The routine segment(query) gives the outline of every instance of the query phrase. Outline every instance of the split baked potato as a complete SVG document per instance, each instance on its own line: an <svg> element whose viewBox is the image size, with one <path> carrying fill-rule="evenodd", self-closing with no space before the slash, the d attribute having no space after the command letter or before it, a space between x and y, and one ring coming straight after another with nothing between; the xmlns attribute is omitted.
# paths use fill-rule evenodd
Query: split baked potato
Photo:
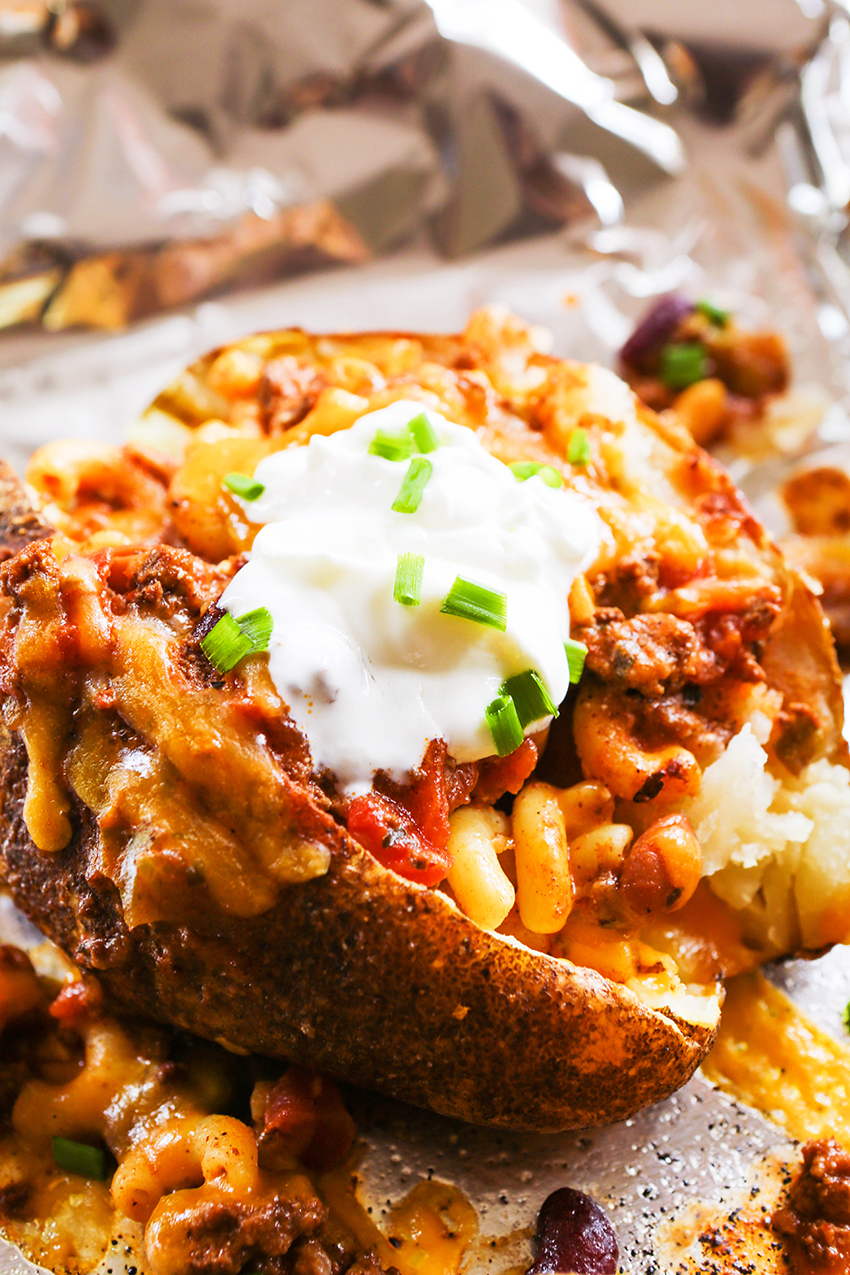
<svg viewBox="0 0 850 1275"><path fill-rule="evenodd" d="M512 317L485 310L459 336L259 334L201 359L161 394L123 447L57 442L36 453L27 476L33 509L5 476L0 667L4 722L0 870L16 903L122 1006L242 1049L289 1058L458 1118L548 1131L617 1121L674 1090L689 1078L713 1040L724 975L791 952L815 952L849 937L850 804L838 669L820 606L767 537L721 468L683 431L640 405L613 374L542 354L537 333ZM309 744L270 681L266 655L253 653L224 674L203 653L222 592L246 560L256 531L224 478L280 450L346 429L366 412L403 398L470 428L499 461L545 464L597 511L607 529L597 559L571 586L572 638L588 649L584 671L549 729L528 736L512 754L458 765L437 739L404 785L375 781L377 809L401 811L406 842L354 820L332 777L314 770ZM502 875L506 905L490 913L454 870L452 846L475 844L470 859ZM523 887L523 857L533 842L563 906L558 924L540 923Z"/></svg>

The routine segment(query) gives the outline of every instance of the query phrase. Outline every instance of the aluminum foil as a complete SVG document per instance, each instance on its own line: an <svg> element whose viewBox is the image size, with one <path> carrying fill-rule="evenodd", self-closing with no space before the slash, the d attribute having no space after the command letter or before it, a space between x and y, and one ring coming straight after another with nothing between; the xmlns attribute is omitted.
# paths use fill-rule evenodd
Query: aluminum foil
<svg viewBox="0 0 850 1275"><path fill-rule="evenodd" d="M446 256L460 256L506 237L591 219L608 226L622 216L624 198L685 170L688 160L679 125L668 113L732 102L756 69L775 80L779 98L800 97L800 67L821 43L825 19L781 0L769 25L730 24L722 6L695 29L681 6L611 0L610 10L587 0L413 0L205 0L176 4L171 0L1 0L0 10L0 327L32 322L52 331L81 326L111 328L232 286L330 262L356 262L424 231Z"/></svg>

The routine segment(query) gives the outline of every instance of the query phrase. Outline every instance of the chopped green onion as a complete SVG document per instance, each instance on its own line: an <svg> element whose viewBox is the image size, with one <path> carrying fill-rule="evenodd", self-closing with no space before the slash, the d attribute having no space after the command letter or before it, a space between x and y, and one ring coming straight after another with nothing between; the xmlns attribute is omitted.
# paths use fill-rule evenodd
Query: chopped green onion
<svg viewBox="0 0 850 1275"><path fill-rule="evenodd" d="M408 428L420 453L428 453L437 449L440 445L440 441L436 431L426 413L422 412L411 420L408 424Z"/></svg>
<svg viewBox="0 0 850 1275"><path fill-rule="evenodd" d="M503 632L506 630L507 612L507 596L501 593L457 576L448 595L440 608L441 613L467 619Z"/></svg>
<svg viewBox="0 0 850 1275"><path fill-rule="evenodd" d="M243 633L251 642L253 653L267 650L273 627L273 618L269 610L265 607L260 607L235 618L236 622Z"/></svg>
<svg viewBox="0 0 850 1275"><path fill-rule="evenodd" d="M660 379L672 389L682 389L708 376L708 362L705 350L696 342L666 344L661 351Z"/></svg>
<svg viewBox="0 0 850 1275"><path fill-rule="evenodd" d="M563 485L563 476L552 466L541 462L529 461L519 461L511 464L510 468L518 481L525 481L534 476L540 477L543 482L550 487L557 488Z"/></svg>
<svg viewBox="0 0 850 1275"><path fill-rule="evenodd" d="M236 666L240 660L252 651L253 645L251 638L244 633L232 615L228 611L201 641L200 645L203 652L219 672L226 673Z"/></svg>
<svg viewBox="0 0 850 1275"><path fill-rule="evenodd" d="M261 607L234 618L230 612L226 612L213 628L201 641L201 648L206 656L219 672L226 673L236 666L246 655L267 650L273 626L273 617L266 607Z"/></svg>
<svg viewBox="0 0 850 1275"><path fill-rule="evenodd" d="M506 679L501 688L501 694L510 696L514 703L520 724L523 729L530 723L548 716L558 717L558 707L553 701L538 673L532 669L528 669L523 672Z"/></svg>
<svg viewBox="0 0 850 1275"><path fill-rule="evenodd" d="M381 429L377 431L368 448L369 454L377 455L392 461L400 461L409 459L413 453L414 439L408 428L402 430L392 431Z"/></svg>
<svg viewBox="0 0 850 1275"><path fill-rule="evenodd" d="M231 472L224 476L223 485L237 496L248 502L257 500L265 491L265 485L261 482L244 474L237 472Z"/></svg>
<svg viewBox="0 0 850 1275"><path fill-rule="evenodd" d="M428 459L419 455L410 460L407 472L392 508L396 512L410 514L414 513L418 509L425 488L432 474L433 466Z"/></svg>
<svg viewBox="0 0 850 1275"><path fill-rule="evenodd" d="M584 428L576 428L571 432L568 443L568 460L572 465L586 466L591 458L591 452L587 432Z"/></svg>
<svg viewBox="0 0 850 1275"><path fill-rule="evenodd" d="M424 563L424 556L413 552L398 555L393 593L393 597L396 602L406 606L420 606Z"/></svg>
<svg viewBox="0 0 850 1275"><path fill-rule="evenodd" d="M546 464L541 466L536 475L548 486L554 488L560 488L563 484L563 478L557 469L550 465Z"/></svg>
<svg viewBox="0 0 850 1275"><path fill-rule="evenodd" d="M581 677L588 650L586 645L572 639L567 639L564 645L568 663L569 675L571 685L577 684Z"/></svg>
<svg viewBox="0 0 850 1275"><path fill-rule="evenodd" d="M90 1179L104 1181L108 1176L106 1153L103 1149L60 1137L52 1137L52 1148L54 1159L57 1165L68 1172Z"/></svg>
<svg viewBox="0 0 850 1275"><path fill-rule="evenodd" d="M485 711L485 717L492 736L497 755L503 757L513 752L523 741L524 735L515 704L509 695L502 694L491 702Z"/></svg>
<svg viewBox="0 0 850 1275"><path fill-rule="evenodd" d="M724 328L728 323L732 316L730 311L719 308L706 299L702 299L696 303L695 309L711 322L714 325L719 328Z"/></svg>
<svg viewBox="0 0 850 1275"><path fill-rule="evenodd" d="M850 1002L848 1002L843 1012L842 1019L845 1028L850 1034Z"/></svg>

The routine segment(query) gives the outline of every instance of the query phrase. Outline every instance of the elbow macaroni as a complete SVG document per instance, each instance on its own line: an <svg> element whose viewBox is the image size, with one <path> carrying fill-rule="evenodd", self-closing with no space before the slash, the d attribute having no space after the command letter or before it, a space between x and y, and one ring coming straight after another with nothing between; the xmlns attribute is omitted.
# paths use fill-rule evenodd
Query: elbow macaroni
<svg viewBox="0 0 850 1275"><path fill-rule="evenodd" d="M498 854L507 848L508 818L493 808L472 805L458 808L451 816L448 849L453 861L447 880L461 907L471 919L484 929L495 930L503 923L514 904L515 890L499 862Z"/></svg>

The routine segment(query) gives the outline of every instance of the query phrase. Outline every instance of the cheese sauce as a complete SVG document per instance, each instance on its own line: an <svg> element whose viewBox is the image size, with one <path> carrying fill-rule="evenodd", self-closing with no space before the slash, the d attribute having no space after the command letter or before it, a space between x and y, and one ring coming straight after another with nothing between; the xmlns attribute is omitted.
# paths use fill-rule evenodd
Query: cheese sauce
<svg viewBox="0 0 850 1275"><path fill-rule="evenodd" d="M270 673L294 720L309 739L316 769L329 768L347 792L366 791L379 770L403 782L421 761L430 739L445 739L452 757L463 763L495 752L485 713L506 677L533 668L557 705L570 685L564 642L569 635L568 590L573 579L595 559L604 533L603 524L589 503L573 492L548 486L538 475L519 482L510 468L489 454L471 431L430 410L425 412L441 443L426 456L433 468L416 511L408 514L392 510L409 465L368 451L378 430L397 432L423 411L421 402L399 401L363 416L350 428L264 458L254 476L265 488L258 500L242 503L247 517L261 526L248 563L226 589L220 604L236 616L261 606L269 609L275 622L269 647ZM507 596L505 632L440 610L457 577ZM420 605L403 605L392 598L399 555L420 554L424 560Z"/></svg>

